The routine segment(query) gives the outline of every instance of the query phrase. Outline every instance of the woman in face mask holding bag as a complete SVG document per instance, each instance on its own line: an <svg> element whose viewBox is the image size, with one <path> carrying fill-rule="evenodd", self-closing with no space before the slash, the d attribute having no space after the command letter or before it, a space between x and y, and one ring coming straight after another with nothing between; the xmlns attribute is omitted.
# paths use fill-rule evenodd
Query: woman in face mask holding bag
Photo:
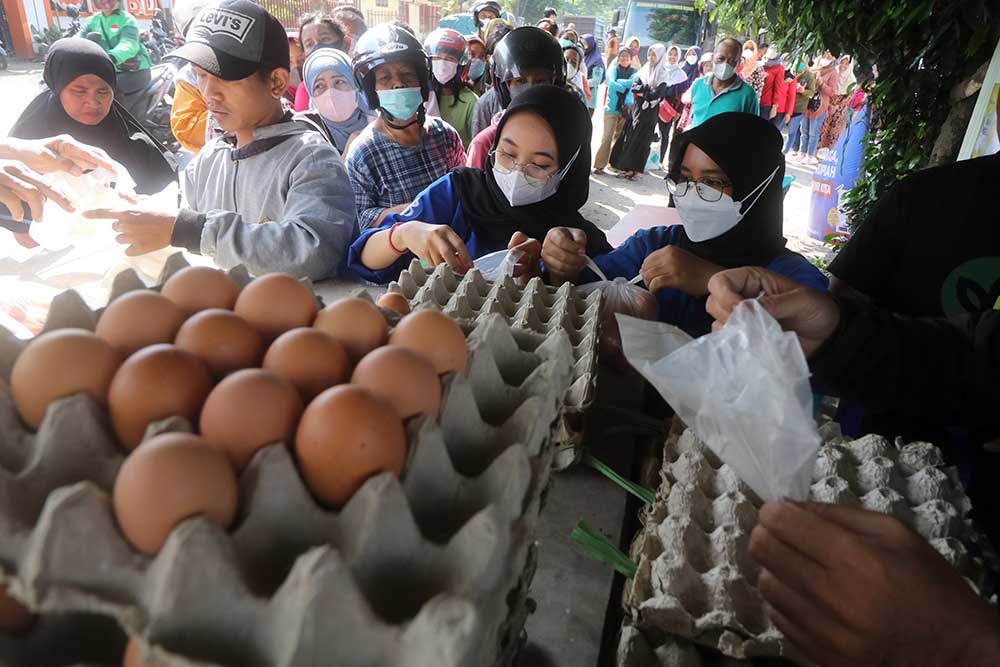
<svg viewBox="0 0 1000 667"><path fill-rule="evenodd" d="M458 167L426 188L404 212L387 214L378 228L365 231L349 248L348 266L363 279L380 284L391 282L416 257L432 265L446 263L461 274L472 268L474 259L505 248L515 248L524 253L515 270L515 276L537 269L541 240L555 223L569 224L582 249L596 256L611 251L603 232L578 213L589 197L591 122L586 108L570 90L550 85L534 85L515 97L502 119L485 170Z"/></svg>
<svg viewBox="0 0 1000 667"><path fill-rule="evenodd" d="M692 337L710 332L712 318L704 311L710 277L722 269L758 265L814 288L826 290L828 282L821 272L800 254L787 250L783 236L782 185L784 166L781 135L768 121L750 113L723 113L675 137L668 181L682 224L639 231L612 252L593 259L609 279L641 277L643 285L657 296L660 319L683 329ZM549 232L543 244L542 259L554 281L590 282L598 278L586 268L585 248L573 231L557 227Z"/></svg>
<svg viewBox="0 0 1000 667"><path fill-rule="evenodd" d="M362 92L357 87L353 77L350 57L341 50L330 47L321 47L314 50L305 61L303 68L303 78L315 109L320 116L329 138L341 154L345 154L351 143L374 118L368 108Z"/></svg>

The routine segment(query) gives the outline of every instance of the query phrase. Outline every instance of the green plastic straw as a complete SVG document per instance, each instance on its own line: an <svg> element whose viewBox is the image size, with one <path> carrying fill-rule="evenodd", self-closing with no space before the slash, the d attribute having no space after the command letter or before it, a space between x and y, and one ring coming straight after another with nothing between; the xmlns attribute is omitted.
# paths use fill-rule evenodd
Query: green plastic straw
<svg viewBox="0 0 1000 667"><path fill-rule="evenodd" d="M571 540L578 544L593 558L611 567L616 571L628 578L632 578L636 574L637 566L627 556L607 540L605 536L591 526L584 520L580 520L570 535Z"/></svg>
<svg viewBox="0 0 1000 667"><path fill-rule="evenodd" d="M627 492L632 494L646 504L650 505L654 502L655 496L654 491L633 482L623 477L595 457L589 454L585 454L582 461L587 465L595 469Z"/></svg>

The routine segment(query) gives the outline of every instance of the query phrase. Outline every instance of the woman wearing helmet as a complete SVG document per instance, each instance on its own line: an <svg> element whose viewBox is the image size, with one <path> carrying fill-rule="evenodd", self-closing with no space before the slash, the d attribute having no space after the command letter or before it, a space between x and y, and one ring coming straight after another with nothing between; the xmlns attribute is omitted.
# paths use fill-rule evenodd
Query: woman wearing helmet
<svg viewBox="0 0 1000 667"><path fill-rule="evenodd" d="M488 79L486 75L487 67L487 59L486 46L482 39L476 34L465 36L469 46L470 63L467 78L471 86L472 90L479 98L487 89Z"/></svg>
<svg viewBox="0 0 1000 667"><path fill-rule="evenodd" d="M464 146L468 146L472 138L472 121L475 105L478 98L472 91L470 84L466 81L470 60L467 41L459 32L445 28L432 31L425 40L424 49L431 61L432 78L431 83L436 109L429 105L443 119L458 131Z"/></svg>
<svg viewBox="0 0 1000 667"><path fill-rule="evenodd" d="M476 135L491 124L494 116L502 110L499 99L492 84L492 74L491 70L492 56L498 43L515 28L505 19L493 19L486 25L485 51L487 66L487 71L483 78L488 86L476 104L472 125L472 136Z"/></svg>
<svg viewBox="0 0 1000 667"><path fill-rule="evenodd" d="M370 108L379 114L374 123L365 128L351 146L346 161L355 196L360 229L376 226L391 211L401 211L430 183L465 161L465 153L460 135L442 119L426 116L425 106L430 94L430 68L427 56L420 43L413 34L397 26L384 23L371 29L358 40L353 63L353 72L356 83L363 92Z"/></svg>
<svg viewBox="0 0 1000 667"><path fill-rule="evenodd" d="M472 12L473 21L479 32L479 36L485 41L486 37L485 29L490 20L495 19L502 18L503 12L501 5L497 0L480 0L473 5Z"/></svg>

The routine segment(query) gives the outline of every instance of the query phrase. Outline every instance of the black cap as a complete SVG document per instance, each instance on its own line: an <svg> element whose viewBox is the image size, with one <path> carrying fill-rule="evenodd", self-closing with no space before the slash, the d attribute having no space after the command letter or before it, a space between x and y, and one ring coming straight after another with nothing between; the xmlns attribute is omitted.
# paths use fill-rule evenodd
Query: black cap
<svg viewBox="0 0 1000 667"><path fill-rule="evenodd" d="M279 21L259 5L249 0L224 0L217 5L202 10L189 28L186 37L186 43L167 57L185 60L224 80L232 81L246 78L264 67L290 69L290 59L287 33Z"/></svg>

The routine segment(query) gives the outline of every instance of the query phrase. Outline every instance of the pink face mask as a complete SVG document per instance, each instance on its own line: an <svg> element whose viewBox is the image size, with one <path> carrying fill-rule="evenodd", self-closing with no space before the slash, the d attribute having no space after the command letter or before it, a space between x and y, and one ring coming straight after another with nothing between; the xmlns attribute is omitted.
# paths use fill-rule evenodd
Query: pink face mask
<svg viewBox="0 0 1000 667"><path fill-rule="evenodd" d="M358 107L357 94L354 90L344 91L333 89L329 89L320 95L312 98L313 103L321 115L332 122L343 122L350 118Z"/></svg>

